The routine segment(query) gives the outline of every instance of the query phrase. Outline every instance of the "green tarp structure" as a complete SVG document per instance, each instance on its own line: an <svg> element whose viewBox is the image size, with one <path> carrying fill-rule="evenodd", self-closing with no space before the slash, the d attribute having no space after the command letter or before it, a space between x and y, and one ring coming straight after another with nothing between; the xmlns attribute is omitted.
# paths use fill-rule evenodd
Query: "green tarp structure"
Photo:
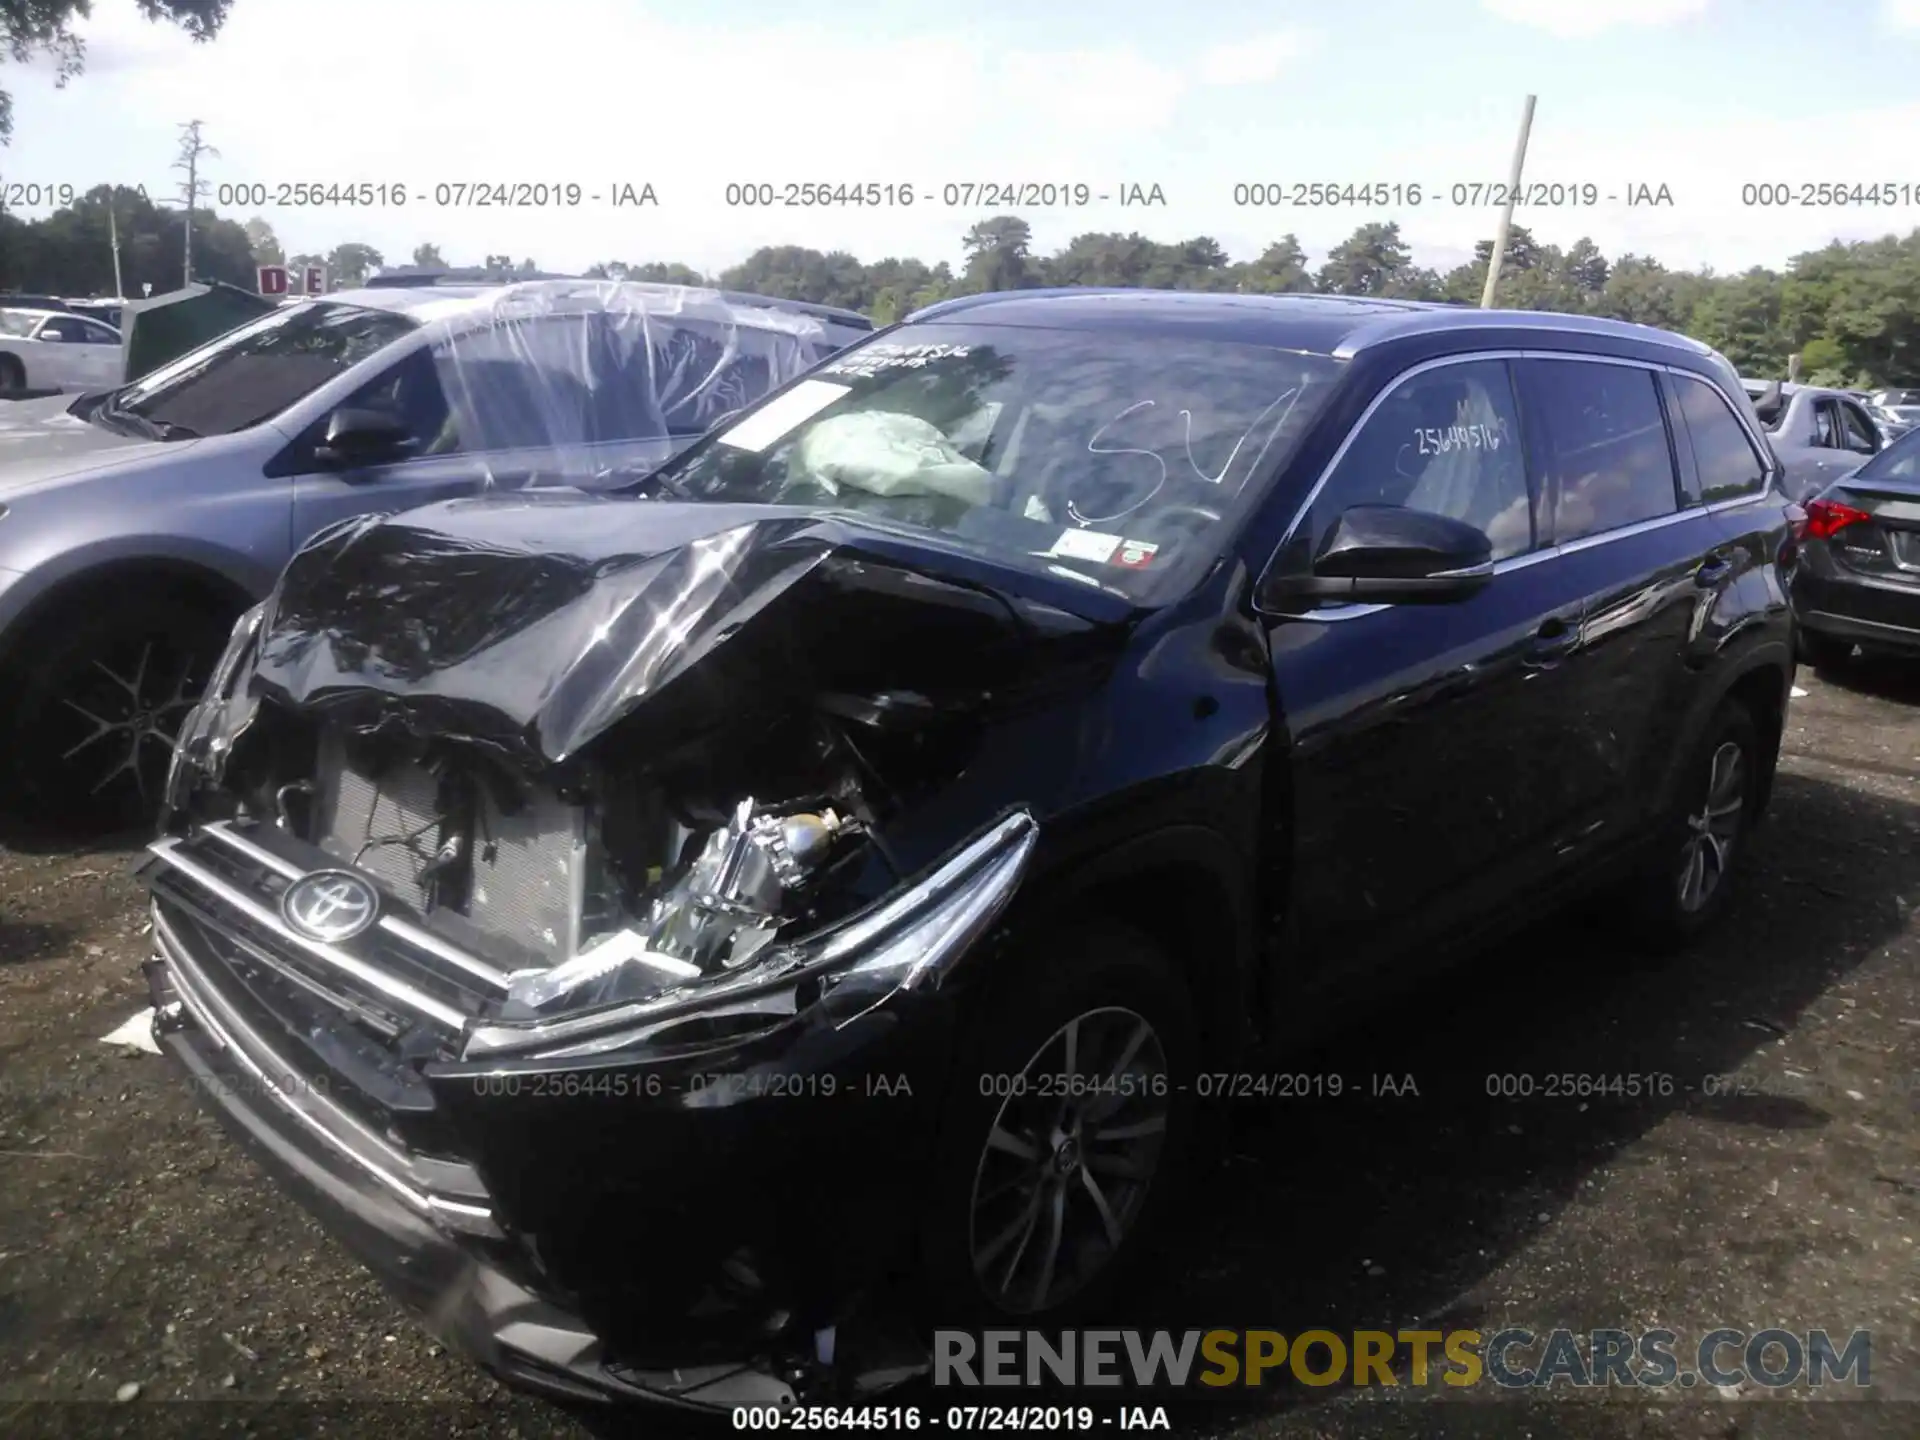
<svg viewBox="0 0 1920 1440"><path fill-rule="evenodd" d="M217 281L193 284L162 295L127 302L122 315L123 349L126 381L138 380L171 360L277 307L282 297L264 296Z"/></svg>

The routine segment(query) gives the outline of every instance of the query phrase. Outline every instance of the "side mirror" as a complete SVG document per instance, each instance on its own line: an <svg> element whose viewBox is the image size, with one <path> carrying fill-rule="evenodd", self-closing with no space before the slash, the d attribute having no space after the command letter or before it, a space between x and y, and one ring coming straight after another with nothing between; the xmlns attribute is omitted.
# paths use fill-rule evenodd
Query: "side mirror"
<svg viewBox="0 0 1920 1440"><path fill-rule="evenodd" d="M1374 603L1445 603L1467 598L1486 586L1493 573L1492 542L1483 530L1453 518L1399 506L1360 504L1339 515L1307 572L1270 571L1263 581L1259 598L1262 608L1281 609L1302 599Z"/></svg>
<svg viewBox="0 0 1920 1440"><path fill-rule="evenodd" d="M315 457L324 463L343 466L371 465L398 459L418 448L419 443L396 414L380 409L342 408L329 417L323 441L315 450Z"/></svg>

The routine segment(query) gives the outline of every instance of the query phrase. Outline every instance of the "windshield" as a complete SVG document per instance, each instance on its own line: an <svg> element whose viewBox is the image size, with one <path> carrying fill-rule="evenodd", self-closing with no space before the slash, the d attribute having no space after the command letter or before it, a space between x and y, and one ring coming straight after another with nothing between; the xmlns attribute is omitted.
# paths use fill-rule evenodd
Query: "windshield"
<svg viewBox="0 0 1920 1440"><path fill-rule="evenodd" d="M249 428L270 419L364 359L417 328L413 320L395 313L329 302L313 302L280 309L236 329L117 392L108 411L139 418L178 436L222 435Z"/></svg>
<svg viewBox="0 0 1920 1440"><path fill-rule="evenodd" d="M41 317L13 311L0 311L0 334L24 337L29 336Z"/></svg>
<svg viewBox="0 0 1920 1440"><path fill-rule="evenodd" d="M1851 478L1878 481L1898 480L1909 481L1920 480L1920 429L1900 436L1858 469Z"/></svg>
<svg viewBox="0 0 1920 1440"><path fill-rule="evenodd" d="M1109 587L1139 601L1182 562L1216 554L1222 525L1292 448L1343 368L1334 358L1233 343L1089 330L924 324L848 349L659 473L656 482L685 498L844 510L942 533L1001 558Z"/></svg>

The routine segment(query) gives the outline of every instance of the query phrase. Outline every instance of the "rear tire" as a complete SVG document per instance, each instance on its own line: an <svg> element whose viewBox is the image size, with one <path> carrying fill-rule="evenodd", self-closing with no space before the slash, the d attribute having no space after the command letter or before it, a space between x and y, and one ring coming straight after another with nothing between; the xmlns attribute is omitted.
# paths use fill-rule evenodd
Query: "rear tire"
<svg viewBox="0 0 1920 1440"><path fill-rule="evenodd" d="M1144 936L1120 926L1089 925L1056 932L1028 951L1029 966L1002 970L1006 984L988 994L963 1046L946 1103L922 1226L921 1256L932 1323L1053 1325L1096 1314L1153 1248L1176 1198L1193 1132L1192 1078L1198 1046L1191 996L1171 964Z"/></svg>
<svg viewBox="0 0 1920 1440"><path fill-rule="evenodd" d="M226 642L234 617L174 595L98 592L75 598L89 613L51 618L33 627L13 648L4 683L12 698L0 743L0 788L16 817L48 829L94 836L156 821L174 741Z"/></svg>
<svg viewBox="0 0 1920 1440"><path fill-rule="evenodd" d="M1798 630L1797 640L1798 658L1817 672L1840 670L1851 662L1855 649L1855 643L1808 630L1803 627Z"/></svg>
<svg viewBox="0 0 1920 1440"><path fill-rule="evenodd" d="M1676 802L1661 826L1649 858L1629 888L1629 923L1636 937L1657 953L1669 953L1692 942L1717 922L1729 902L1739 864L1764 802L1766 770L1758 727L1746 706L1730 698L1716 711L1680 777Z"/></svg>

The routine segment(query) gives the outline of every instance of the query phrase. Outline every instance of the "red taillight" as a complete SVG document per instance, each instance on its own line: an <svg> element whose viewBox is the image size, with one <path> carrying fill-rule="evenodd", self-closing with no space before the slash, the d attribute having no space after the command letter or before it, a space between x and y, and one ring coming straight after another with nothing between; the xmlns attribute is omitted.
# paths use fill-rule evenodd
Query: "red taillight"
<svg viewBox="0 0 1920 1440"><path fill-rule="evenodd" d="M1828 539L1846 527L1874 519L1869 512L1833 500L1815 499L1806 504L1807 521L1804 534L1807 538Z"/></svg>

